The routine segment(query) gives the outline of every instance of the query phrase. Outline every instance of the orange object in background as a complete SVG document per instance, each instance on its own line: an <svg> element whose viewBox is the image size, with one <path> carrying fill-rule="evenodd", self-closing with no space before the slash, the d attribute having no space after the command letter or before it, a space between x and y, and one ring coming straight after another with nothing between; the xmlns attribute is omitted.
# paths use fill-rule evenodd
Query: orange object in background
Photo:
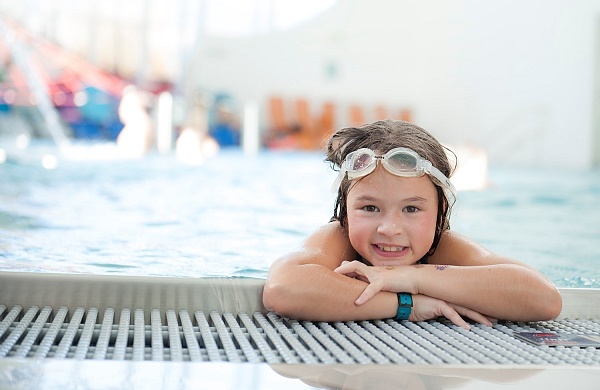
<svg viewBox="0 0 600 390"><path fill-rule="evenodd" d="M299 128L299 145L301 149L309 150L314 149L315 141L315 127L311 118L308 100L300 98L295 100L295 107L297 123Z"/></svg>
<svg viewBox="0 0 600 390"><path fill-rule="evenodd" d="M315 115L311 115L311 102L305 98L297 98L289 102L293 104L293 117L286 116L286 100L278 96L274 96L268 99L268 113L270 121L269 128L264 139L264 146L275 149L289 149L316 150L324 148L327 140L336 127L336 106L334 102L328 101L322 103L320 111ZM412 121L412 110L407 108L399 110L395 116L394 111L382 104L375 106L373 111L369 107L369 118L366 117L364 107L359 104L353 104L348 107L348 117L343 121L342 126L361 126L372 120L383 120L395 117L409 122Z"/></svg>
<svg viewBox="0 0 600 390"><path fill-rule="evenodd" d="M318 125L318 130L317 134L318 138L315 146L320 149L325 147L326 142L335 129L335 107L334 103L330 102L323 103L322 112Z"/></svg>
<svg viewBox="0 0 600 390"><path fill-rule="evenodd" d="M297 125L291 122L286 115L285 104L284 99L278 96L272 96L268 102L268 112L270 123L269 128L264 137L263 144L270 149L278 149L291 150L298 149L299 145L299 129Z"/></svg>
<svg viewBox="0 0 600 390"><path fill-rule="evenodd" d="M355 104L350 106L349 110L350 118L350 125L356 127L365 124L365 118L363 110L361 106Z"/></svg>
<svg viewBox="0 0 600 390"><path fill-rule="evenodd" d="M300 129L300 148L308 150L314 150L323 148L326 140L334 130L335 116L335 107L334 103L330 102L323 103L320 114L315 120L310 113L310 109L309 102L305 99L297 99L296 104L297 116Z"/></svg>
<svg viewBox="0 0 600 390"><path fill-rule="evenodd" d="M315 118L311 115L310 102L304 98L298 98L294 100L294 117L290 119L286 114L285 109L286 105L285 100L280 97L275 96L268 99L268 107L270 123L269 129L264 139L264 145L271 149L289 149L314 150L322 148L324 141L334 129L335 113L335 106L331 101L323 104L321 114Z"/></svg>
<svg viewBox="0 0 600 390"><path fill-rule="evenodd" d="M399 118L399 119L403 120L407 122L412 122L412 110L408 109L403 109L400 111Z"/></svg>
<svg viewBox="0 0 600 390"><path fill-rule="evenodd" d="M284 102L281 97L274 96L269 99L269 117L271 126L270 127L270 131L277 133L283 132L287 132L290 126L288 121L286 119L285 113Z"/></svg>

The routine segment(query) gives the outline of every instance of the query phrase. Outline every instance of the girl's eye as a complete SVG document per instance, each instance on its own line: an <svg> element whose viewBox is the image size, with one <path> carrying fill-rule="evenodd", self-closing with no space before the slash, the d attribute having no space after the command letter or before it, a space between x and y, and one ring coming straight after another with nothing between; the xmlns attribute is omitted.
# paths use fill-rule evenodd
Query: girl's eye
<svg viewBox="0 0 600 390"><path fill-rule="evenodd" d="M364 211L371 212L376 212L380 210L375 206L371 205L367 205L362 208Z"/></svg>
<svg viewBox="0 0 600 390"><path fill-rule="evenodd" d="M404 208L404 212L410 213L414 213L420 210L417 207L413 206L407 206Z"/></svg>

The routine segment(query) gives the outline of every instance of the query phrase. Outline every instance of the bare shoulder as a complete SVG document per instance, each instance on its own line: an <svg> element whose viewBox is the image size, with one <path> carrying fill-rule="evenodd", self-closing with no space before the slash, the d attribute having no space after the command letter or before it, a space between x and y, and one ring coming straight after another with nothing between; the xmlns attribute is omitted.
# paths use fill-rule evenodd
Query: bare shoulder
<svg viewBox="0 0 600 390"><path fill-rule="evenodd" d="M497 255L472 239L459 233L449 230L443 233L435 253L430 257L429 262L432 264L442 264L462 266L474 266L500 264L523 264L510 258Z"/></svg>
<svg viewBox="0 0 600 390"><path fill-rule="evenodd" d="M356 259L356 253L351 245L348 237L344 230L337 221L334 221L322 226L316 230L306 238L298 250L290 253L277 260L279 262L298 264L318 264L324 266L333 270L345 260L352 260Z"/></svg>

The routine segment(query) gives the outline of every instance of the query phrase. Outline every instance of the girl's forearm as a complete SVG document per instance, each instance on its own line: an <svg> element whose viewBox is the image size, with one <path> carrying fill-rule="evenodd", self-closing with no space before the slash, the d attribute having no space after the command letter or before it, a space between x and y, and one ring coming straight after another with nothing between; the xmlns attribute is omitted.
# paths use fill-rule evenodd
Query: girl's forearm
<svg viewBox="0 0 600 390"><path fill-rule="evenodd" d="M287 265L280 267L272 267L264 287L263 300L266 308L284 316L300 320L321 321L339 321L380 319L395 317L398 305L396 293L381 292L366 304L358 306L354 302L366 287L366 283L334 272L322 266L313 264L303 265Z"/></svg>
<svg viewBox="0 0 600 390"><path fill-rule="evenodd" d="M521 265L509 264L499 264L482 266L460 266L432 265L413 267L418 293L426 295L466 307L488 316L500 319L522 321L548 320L557 317L560 313L562 302L559 292L551 283L536 271Z"/></svg>

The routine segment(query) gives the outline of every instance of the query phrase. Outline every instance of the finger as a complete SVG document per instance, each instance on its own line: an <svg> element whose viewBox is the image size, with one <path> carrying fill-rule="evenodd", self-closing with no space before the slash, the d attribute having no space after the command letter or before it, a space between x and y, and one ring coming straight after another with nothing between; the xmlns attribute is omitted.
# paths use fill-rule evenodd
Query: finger
<svg viewBox="0 0 600 390"><path fill-rule="evenodd" d="M442 315L450 320L454 324L467 330L471 330L471 327L458 313L454 308L449 305L443 305L442 310Z"/></svg>
<svg viewBox="0 0 600 390"><path fill-rule="evenodd" d="M358 274L357 273L354 277L355 279L368 283L370 283L370 280L366 276Z"/></svg>
<svg viewBox="0 0 600 390"><path fill-rule="evenodd" d="M373 283L368 285L360 296L356 299L355 304L357 305L361 305L368 301L369 300L379 292L381 291L381 287Z"/></svg>
<svg viewBox="0 0 600 390"><path fill-rule="evenodd" d="M481 324L491 327L493 327L493 324L488 317L470 309L465 308L461 308L464 309L460 311L460 314L469 318Z"/></svg>
<svg viewBox="0 0 600 390"><path fill-rule="evenodd" d="M353 278L357 278L361 275L353 271L348 271L337 269L333 271L338 274L347 276Z"/></svg>
<svg viewBox="0 0 600 390"><path fill-rule="evenodd" d="M348 262L337 267L334 272L343 274L348 275L353 275L353 277L360 276L366 276L368 271L368 267L360 262L354 261L352 262Z"/></svg>
<svg viewBox="0 0 600 390"><path fill-rule="evenodd" d="M355 264L355 262L351 262L345 261L335 269L334 272L343 273L345 274L356 271L358 268L358 264Z"/></svg>
<svg viewBox="0 0 600 390"><path fill-rule="evenodd" d="M489 318L475 311L458 305L454 305L450 304L460 315L467 317L477 322L488 326L493 327L493 325Z"/></svg>
<svg viewBox="0 0 600 390"><path fill-rule="evenodd" d="M355 262L345 262L348 264L343 264L334 269L334 272L340 274L363 281L364 282L369 283L370 281L366 273L364 272L366 269L360 265L351 264Z"/></svg>
<svg viewBox="0 0 600 390"><path fill-rule="evenodd" d="M493 327L493 322L487 317L476 312L469 312L471 313L467 313L464 315L475 321L478 323L485 325L489 327Z"/></svg>

